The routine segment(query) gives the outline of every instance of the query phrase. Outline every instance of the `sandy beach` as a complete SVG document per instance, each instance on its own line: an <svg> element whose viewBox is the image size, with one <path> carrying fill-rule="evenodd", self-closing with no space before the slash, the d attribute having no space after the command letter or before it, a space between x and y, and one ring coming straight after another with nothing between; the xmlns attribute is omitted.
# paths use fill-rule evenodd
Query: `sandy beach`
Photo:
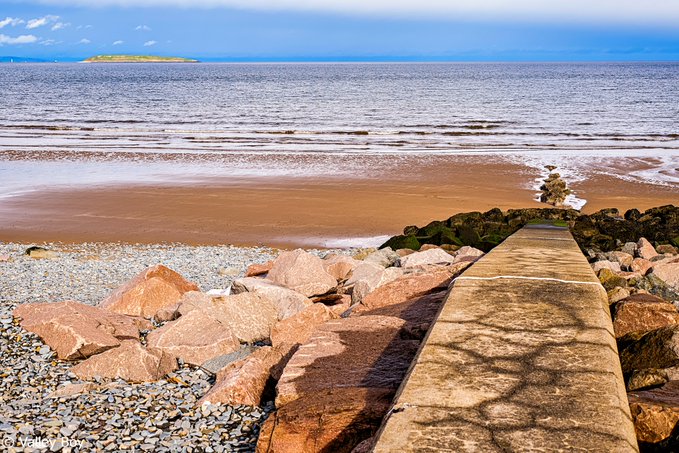
<svg viewBox="0 0 679 453"><path fill-rule="evenodd" d="M280 247L332 247L378 245L386 236L398 234L405 225L420 225L461 212L547 206L535 201L535 185L541 174L540 169L488 155L417 158L401 158L381 167L377 173L310 175L294 177L210 177L188 182L180 180L149 183L91 185L39 190L0 201L0 237L6 241L51 241L74 242L99 241L139 243L177 242L191 244L266 245ZM619 179L607 169L593 167L588 179L571 184L578 197L588 200L583 210L587 213L606 207L643 209L677 202L677 187L656 185L649 182ZM627 173L643 168L637 160L629 160L628 165L620 164L617 171ZM366 166L378 167L371 158L365 158Z"/></svg>

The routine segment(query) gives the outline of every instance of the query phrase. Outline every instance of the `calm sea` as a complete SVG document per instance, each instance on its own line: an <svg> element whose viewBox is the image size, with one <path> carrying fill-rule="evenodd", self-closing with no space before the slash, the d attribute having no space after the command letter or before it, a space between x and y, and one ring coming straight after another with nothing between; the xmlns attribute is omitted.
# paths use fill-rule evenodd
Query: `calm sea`
<svg viewBox="0 0 679 453"><path fill-rule="evenodd" d="M26 186L26 176L45 170L47 181L58 184L61 170L47 170L35 162L63 161L63 178L72 178L77 171L83 181L145 178L194 170L216 175L226 169L208 165L201 170L188 169L197 162L210 160L209 156L249 156L239 168L245 175L276 171L252 163L252 155L385 155L422 155L494 153L512 156L540 165L557 160L575 175L577 163L591 158L612 159L623 156L658 157L657 169L642 176L666 184L679 184L679 63L607 64L454 64L0 64L0 178L0 190L7 194ZM148 165L134 165L134 161L164 161L178 155L186 165L156 167L152 176ZM122 171L113 172L105 167L90 165L84 172L79 165L104 159L123 162ZM290 173L305 171L301 165ZM33 165L16 163L31 160Z"/></svg>

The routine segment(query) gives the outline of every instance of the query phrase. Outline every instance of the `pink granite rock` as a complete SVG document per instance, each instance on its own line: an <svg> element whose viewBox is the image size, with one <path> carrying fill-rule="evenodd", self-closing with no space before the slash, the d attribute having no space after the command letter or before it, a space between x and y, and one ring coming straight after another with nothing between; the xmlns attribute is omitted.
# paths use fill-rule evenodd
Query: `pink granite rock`
<svg viewBox="0 0 679 453"><path fill-rule="evenodd" d="M294 316L278 322L273 327L271 334L271 341L272 345L286 352L307 341L309 337L315 328L332 319L340 317L329 308L322 304L314 304Z"/></svg>
<svg viewBox="0 0 679 453"><path fill-rule="evenodd" d="M323 261L323 266L327 273L333 276L337 280L345 280L349 275L361 262L349 256L333 254L325 257Z"/></svg>
<svg viewBox="0 0 679 453"><path fill-rule="evenodd" d="M451 264L455 261L454 257L440 248L436 247L424 251L420 251L400 258L399 261L400 267L405 268L412 268L420 266L433 265L439 264L443 265L447 264Z"/></svg>
<svg viewBox="0 0 679 453"><path fill-rule="evenodd" d="M274 261L273 266L267 275L268 279L275 283L296 291L308 297L319 295L326 293L333 289L337 286L337 281L334 277L327 273L324 268L322 260L316 256L302 250L298 249L294 251L281 253Z"/></svg>
<svg viewBox="0 0 679 453"><path fill-rule="evenodd" d="M658 261L653 263L652 274L657 277L665 283L677 290L679 290L679 257L674 257Z"/></svg>
<svg viewBox="0 0 679 453"><path fill-rule="evenodd" d="M632 262L630 267L633 272L638 272L642 275L646 275L647 272L652 268L653 264L651 261L641 258L635 258Z"/></svg>
<svg viewBox="0 0 679 453"><path fill-rule="evenodd" d="M25 329L36 334L51 348L55 351L60 359L69 360L82 359L118 346L122 339L139 339L139 330L153 328L147 320L117 314L98 308L72 301L66 301L57 303L40 303L19 305L14 311L14 316L22 319L21 326Z"/></svg>
<svg viewBox="0 0 679 453"><path fill-rule="evenodd" d="M265 263L259 264L253 264L248 267L245 274L245 277L254 277L263 275L269 272L273 265L273 261L270 260Z"/></svg>
<svg viewBox="0 0 679 453"><path fill-rule="evenodd" d="M240 346L238 339L230 329L204 310L194 310L182 316L178 320L171 322L152 332L147 337L147 343L149 347L157 349L181 359L186 363L198 366L212 358L238 350Z"/></svg>
<svg viewBox="0 0 679 453"><path fill-rule="evenodd" d="M285 319L298 313L314 303L309 298L298 292L276 284L266 279L247 277L236 280L232 285L232 294L251 293L257 294L268 299L275 308L278 316L279 320Z"/></svg>
<svg viewBox="0 0 679 453"><path fill-rule="evenodd" d="M207 403L213 404L218 403L233 405L259 406L267 385L272 374L278 377L282 368L282 363L284 356L278 349L266 346L259 349L244 359L239 360L228 365L217 373L216 383L198 403L200 405Z"/></svg>
<svg viewBox="0 0 679 453"><path fill-rule="evenodd" d="M641 238L637 243L637 253L638 257L649 260L658 255L658 253L650 242L644 238Z"/></svg>
<svg viewBox="0 0 679 453"><path fill-rule="evenodd" d="M97 376L106 379L123 379L130 382L142 382L159 380L167 374L177 369L177 363L174 357L159 350L151 348L144 348L138 341L126 340L121 342L120 346L106 351L90 358L73 367L71 371L81 379L89 380Z"/></svg>
<svg viewBox="0 0 679 453"><path fill-rule="evenodd" d="M156 265L145 270L117 289L107 298L98 305L101 307L117 313L144 317L150 320L159 309L176 305L180 300L183 294L189 291L198 291L198 286L186 280L176 272L162 265Z"/></svg>

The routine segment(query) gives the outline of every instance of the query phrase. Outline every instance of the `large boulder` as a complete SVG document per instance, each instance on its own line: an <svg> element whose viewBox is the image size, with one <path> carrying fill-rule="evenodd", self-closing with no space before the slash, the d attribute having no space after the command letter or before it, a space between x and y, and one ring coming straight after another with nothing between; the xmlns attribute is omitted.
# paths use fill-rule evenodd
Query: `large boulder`
<svg viewBox="0 0 679 453"><path fill-rule="evenodd" d="M176 359L171 355L157 349L143 347L138 341L130 340L124 340L120 346L89 358L70 369L78 378L88 380L97 377L108 379L122 379L132 382L142 382L158 380L167 374L177 369Z"/></svg>
<svg viewBox="0 0 679 453"><path fill-rule="evenodd" d="M349 452L363 440L375 434L419 346L419 342L403 335L406 321L386 316L364 316L353 318L331 320L316 329L307 342L298 349L286 366L277 387L276 413L272 414L262 429L256 450L274 452L313 452L326 451Z"/></svg>
<svg viewBox="0 0 679 453"><path fill-rule="evenodd" d="M454 263L465 262L473 262L477 260L485 254L482 250L469 246L463 246L456 252L455 257Z"/></svg>
<svg viewBox="0 0 679 453"><path fill-rule="evenodd" d="M340 382L343 387L364 387L397 389L419 345L418 341L400 338L400 334L406 323L403 319L383 316L365 316L331 320L318 327L292 357L285 368L277 386L276 406L280 407L299 398L318 392L323 392L336 387Z"/></svg>
<svg viewBox="0 0 679 453"><path fill-rule="evenodd" d="M219 403L233 405L259 406L272 375L280 374L281 363L284 359L283 355L278 349L268 346L264 346L247 357L232 363L228 365L217 373L216 383L198 403L200 405L206 403L214 404Z"/></svg>
<svg viewBox="0 0 679 453"><path fill-rule="evenodd" d="M628 399L637 437L641 447L649 450L660 451L676 451L672 449L679 443L679 432L676 428L679 421L679 381L671 381L661 387L648 390L632 392L628 394Z"/></svg>
<svg viewBox="0 0 679 453"><path fill-rule="evenodd" d="M225 325L207 311L197 309L189 312L177 319L150 333L147 337L148 347L157 349L181 359L186 363L198 366L213 358L236 351L240 349L240 342L229 327Z"/></svg>
<svg viewBox="0 0 679 453"><path fill-rule="evenodd" d="M612 306L612 310L613 325L616 337L619 338L630 333L638 332L643 333L679 323L679 313L674 305L658 297L648 294L639 293L630 296L616 303Z"/></svg>
<svg viewBox="0 0 679 453"><path fill-rule="evenodd" d="M360 443L375 434L384 416L389 409L394 393L392 389L370 388L343 388L338 386L323 393L319 392L311 398L294 401L272 413L262 426L256 448L256 453L316 453L320 452L349 453Z"/></svg>
<svg viewBox="0 0 679 453"><path fill-rule="evenodd" d="M603 269L607 269L615 273L621 272L621 268L620 263L607 260L600 260L602 261L597 261L592 264L592 268L595 273L597 273Z"/></svg>
<svg viewBox="0 0 679 453"><path fill-rule="evenodd" d="M129 339L138 340L140 330L152 329L152 325L144 319L129 317L73 301L66 301L57 303L40 303L19 305L14 311L13 315L21 320L21 326L25 329L38 335L51 349L55 351L60 359L67 360L83 359L102 352L120 345L121 340Z"/></svg>
<svg viewBox="0 0 679 453"><path fill-rule="evenodd" d="M337 285L337 280L325 270L321 259L316 256L302 250L298 249L294 251L281 253L274 261L273 265L267 276L268 279L275 283L299 292L305 296L309 297L324 294L334 289Z"/></svg>
<svg viewBox="0 0 679 453"><path fill-rule="evenodd" d="M210 296L198 293L182 303L178 309L183 317L188 313L198 310L203 312L205 316L213 318L229 330L243 343L251 343L269 339L272 325L278 320L278 311L272 302L270 298L257 293L246 292L227 296Z"/></svg>
<svg viewBox="0 0 679 453"><path fill-rule="evenodd" d="M642 258L635 258L632 262L630 268L633 272L637 272L642 275L646 275L646 274L653 266L653 262Z"/></svg>
<svg viewBox="0 0 679 453"><path fill-rule="evenodd" d="M637 253L638 257L649 260L650 260L659 254L657 252L653 246L648 240L644 238L640 238L637 244Z"/></svg>
<svg viewBox="0 0 679 453"><path fill-rule="evenodd" d="M351 289L352 301L353 304L360 303L364 297L377 288L398 278L403 276L404 272L402 268L392 267L385 269L378 265L367 263L363 263L356 268L351 276L345 284L345 288Z"/></svg>
<svg viewBox="0 0 679 453"><path fill-rule="evenodd" d="M356 267L361 264L361 261L355 259L349 256L334 254L330 254L323 259L323 266L327 273L333 276L336 280L340 281L345 280Z"/></svg>
<svg viewBox="0 0 679 453"><path fill-rule="evenodd" d="M294 316L278 322L273 326L271 334L271 344L275 347L287 354L287 352L293 350L299 345L307 342L312 332L319 326L332 319L340 317L333 310L322 304L313 304Z"/></svg>
<svg viewBox="0 0 679 453"><path fill-rule="evenodd" d="M232 285L232 294L239 294L248 292L258 294L268 299L275 308L279 320L285 319L298 313L314 303L309 298L298 292L276 284L266 279L248 277L235 280Z"/></svg>
<svg viewBox="0 0 679 453"><path fill-rule="evenodd" d="M439 248L434 248L423 251L420 251L400 258L399 261L400 267L405 268L412 268L421 266L442 264L440 265L451 264L456 260L452 255Z"/></svg>
<svg viewBox="0 0 679 453"><path fill-rule="evenodd" d="M381 266L385 268L395 265L398 261L400 257L394 250L389 247L385 247L372 253L365 257L363 261L367 263L375 264Z"/></svg>
<svg viewBox="0 0 679 453"><path fill-rule="evenodd" d="M199 291L197 285L186 280L176 272L162 265L156 265L145 270L117 289L98 305L101 307L117 313L135 316L140 316L151 320L159 309L175 306L180 300L183 294L189 291Z"/></svg>
<svg viewBox="0 0 679 453"><path fill-rule="evenodd" d="M653 275L661 280L667 285L678 291L679 291L679 257L673 257L653 263L652 272Z"/></svg>
<svg viewBox="0 0 679 453"><path fill-rule="evenodd" d="M420 297L430 292L447 288L454 276L458 274L471 263L460 263L432 272L402 277L379 287L363 298L359 306L352 309L352 316L377 308L402 303L414 298Z"/></svg>
<svg viewBox="0 0 679 453"><path fill-rule="evenodd" d="M622 268L626 269L630 268L634 259L633 255L624 252L618 251L613 251L606 254L608 259L613 262L617 262Z"/></svg>
<svg viewBox="0 0 679 453"><path fill-rule="evenodd" d="M637 370L656 368L660 369L673 367L679 365L679 325L673 325L663 328L657 329L646 334L623 349L620 354L621 363L623 372L627 374Z"/></svg>

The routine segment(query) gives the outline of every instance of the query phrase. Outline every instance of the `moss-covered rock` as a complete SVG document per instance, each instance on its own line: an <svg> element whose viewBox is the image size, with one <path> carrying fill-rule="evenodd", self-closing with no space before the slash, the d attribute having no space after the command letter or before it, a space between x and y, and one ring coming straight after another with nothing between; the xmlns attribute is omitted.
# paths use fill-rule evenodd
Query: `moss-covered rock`
<svg viewBox="0 0 679 453"><path fill-rule="evenodd" d="M404 249L420 250L421 245L418 239L413 235L400 235L391 238L379 247L381 248L389 247L393 250Z"/></svg>

